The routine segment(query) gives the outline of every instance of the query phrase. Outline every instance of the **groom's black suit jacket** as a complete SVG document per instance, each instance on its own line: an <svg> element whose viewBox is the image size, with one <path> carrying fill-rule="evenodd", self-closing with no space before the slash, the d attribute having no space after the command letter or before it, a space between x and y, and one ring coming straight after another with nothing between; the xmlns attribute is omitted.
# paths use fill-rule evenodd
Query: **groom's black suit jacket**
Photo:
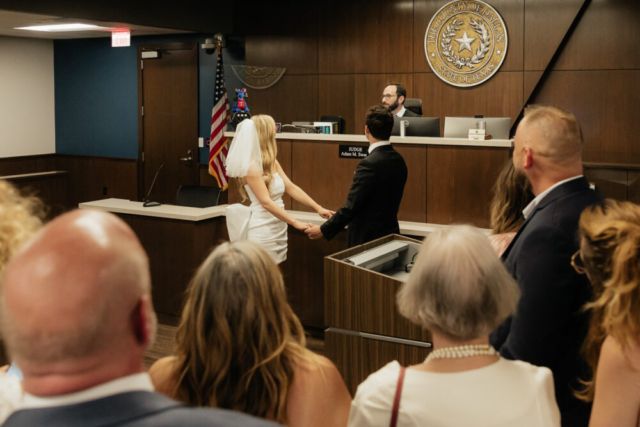
<svg viewBox="0 0 640 427"><path fill-rule="evenodd" d="M397 216L407 178L407 169L404 159L390 144L378 147L358 164L346 202L334 215L320 227L325 239L330 240L348 224L348 246L353 247L387 235L393 233L399 233L399 226Z"/></svg>
<svg viewBox="0 0 640 427"><path fill-rule="evenodd" d="M589 318L582 308L591 298L591 286L587 277L576 273L571 264L571 256L580 248L577 234L580 215L585 208L602 201L590 187L586 178L579 178L558 186L544 197L520 229L503 256L506 268L519 285L521 296L516 313L491 334L491 343L505 358L525 361L534 365L549 367L553 373L556 397L561 413L563 427L588 427L591 406L573 397L573 389L579 388L578 378L585 378L585 365L579 353L587 331Z"/></svg>

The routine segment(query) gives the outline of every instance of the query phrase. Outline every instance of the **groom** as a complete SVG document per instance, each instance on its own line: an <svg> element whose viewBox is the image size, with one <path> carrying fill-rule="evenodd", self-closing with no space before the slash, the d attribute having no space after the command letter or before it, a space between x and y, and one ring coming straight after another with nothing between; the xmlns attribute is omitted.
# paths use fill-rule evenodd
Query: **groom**
<svg viewBox="0 0 640 427"><path fill-rule="evenodd" d="M348 224L348 246L353 247L393 233L399 233L399 226L397 216L407 178L407 168L403 158L391 145L389 139L395 122L389 109L383 106L373 106L367 111L366 119L365 134L370 143L368 156L358 164L346 202L332 217L321 226L312 226L305 231L312 240L324 237L329 241Z"/></svg>

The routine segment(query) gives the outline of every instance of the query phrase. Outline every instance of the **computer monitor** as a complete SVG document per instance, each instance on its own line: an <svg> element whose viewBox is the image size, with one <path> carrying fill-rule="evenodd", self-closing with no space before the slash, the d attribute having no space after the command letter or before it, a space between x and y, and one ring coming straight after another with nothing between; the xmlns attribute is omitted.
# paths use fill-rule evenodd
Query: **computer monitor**
<svg viewBox="0 0 640 427"><path fill-rule="evenodd" d="M509 117L503 118L481 118L459 117L445 117L444 136L446 138L463 138L467 139L469 134L469 129L479 129L481 120L485 122L486 135L491 135L493 139L509 139L509 135L511 124L511 120Z"/></svg>
<svg viewBox="0 0 640 427"><path fill-rule="evenodd" d="M405 129L405 136L422 137L440 137L440 131L439 118L427 117L394 117L394 126L392 132L392 136L400 136L400 121L407 121L408 125Z"/></svg>

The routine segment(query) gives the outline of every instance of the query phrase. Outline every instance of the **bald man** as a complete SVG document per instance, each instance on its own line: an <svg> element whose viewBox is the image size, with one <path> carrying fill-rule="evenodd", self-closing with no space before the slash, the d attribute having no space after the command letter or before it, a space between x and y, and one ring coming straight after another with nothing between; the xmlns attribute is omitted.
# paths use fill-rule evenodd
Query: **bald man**
<svg viewBox="0 0 640 427"><path fill-rule="evenodd" d="M588 427L591 406L576 399L571 391L579 388L579 378L586 379L585 366L580 357L580 349L588 328L588 317L581 309L590 298L590 284L586 276L578 274L571 265L571 257L579 248L577 233L580 214L588 206L601 201L582 174L582 136L580 127L573 114L554 107L528 106L517 129L514 144L513 160L516 170L524 173L531 185L535 198L523 211L525 222L504 254L505 265L516 280L523 293L515 314L491 335L491 343L505 358L523 360L535 365L549 367L554 374L555 392L562 418L562 426Z"/></svg>
<svg viewBox="0 0 640 427"><path fill-rule="evenodd" d="M21 368L24 375L24 408L10 416L4 426L108 426L125 424L132 427L153 426L269 426L274 424L234 412L211 409L191 409L154 392L143 363L143 355L155 336L155 317L152 305L148 259L136 236L126 224L113 215L95 211L74 211L51 222L13 258L5 270L2 298L2 325L6 344L13 361Z"/></svg>

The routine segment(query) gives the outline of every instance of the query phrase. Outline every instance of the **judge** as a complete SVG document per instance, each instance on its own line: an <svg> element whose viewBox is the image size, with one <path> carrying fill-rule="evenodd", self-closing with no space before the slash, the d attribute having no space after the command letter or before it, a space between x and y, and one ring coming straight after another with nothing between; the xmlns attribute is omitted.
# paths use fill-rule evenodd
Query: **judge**
<svg viewBox="0 0 640 427"><path fill-rule="evenodd" d="M394 123L391 111L384 106L373 106L367 112L366 119L365 134L370 143L368 156L358 164L346 202L331 218L320 227L316 225L309 228L305 231L312 240L324 237L329 241L348 224L348 246L353 247L393 233L399 233L399 225L397 216L407 178L407 169L404 159L391 145L389 140Z"/></svg>
<svg viewBox="0 0 640 427"><path fill-rule="evenodd" d="M419 117L419 115L405 108L404 103L406 99L407 92L405 87L399 83L392 83L387 85L383 91L382 98L382 104L390 110L395 117Z"/></svg>

